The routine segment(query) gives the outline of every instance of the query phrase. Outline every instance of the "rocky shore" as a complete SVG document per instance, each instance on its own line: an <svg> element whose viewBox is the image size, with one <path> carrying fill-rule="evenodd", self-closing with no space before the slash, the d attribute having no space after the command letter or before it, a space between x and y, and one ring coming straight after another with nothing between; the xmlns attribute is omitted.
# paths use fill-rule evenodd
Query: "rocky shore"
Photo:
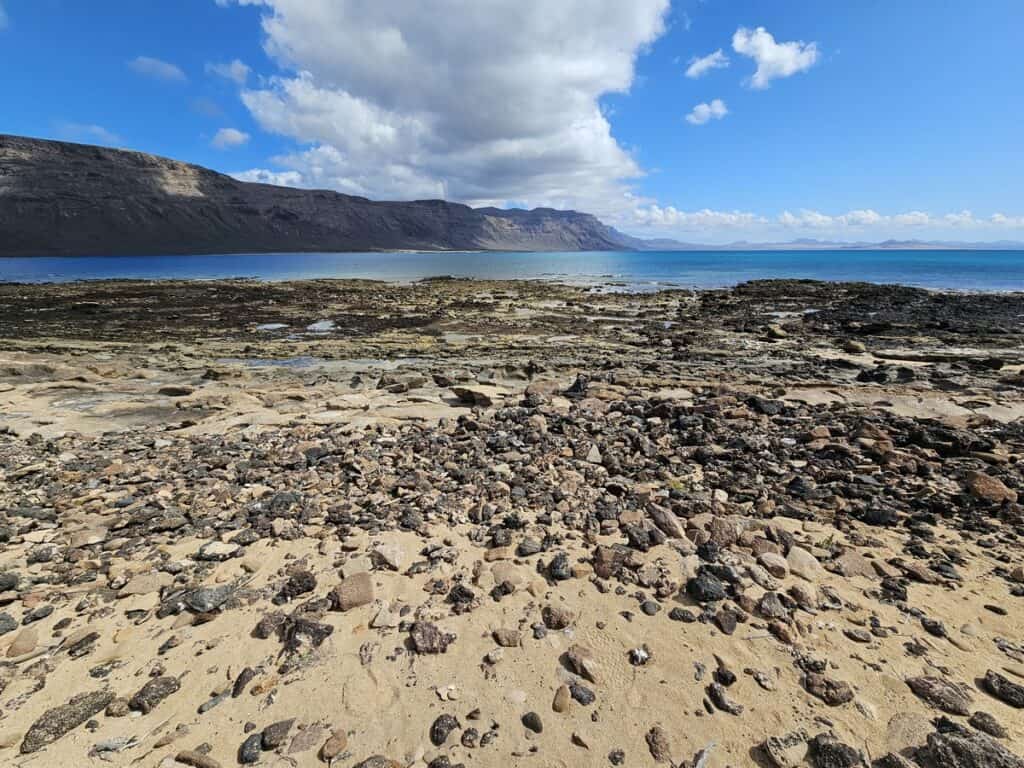
<svg viewBox="0 0 1024 768"><path fill-rule="evenodd" d="M730 290L633 294L540 283L437 279L409 285L351 281L0 284L0 765L453 767L460 766L592 766L973 768L1024 765L1024 295L940 294L905 288L789 281L749 283Z"/></svg>

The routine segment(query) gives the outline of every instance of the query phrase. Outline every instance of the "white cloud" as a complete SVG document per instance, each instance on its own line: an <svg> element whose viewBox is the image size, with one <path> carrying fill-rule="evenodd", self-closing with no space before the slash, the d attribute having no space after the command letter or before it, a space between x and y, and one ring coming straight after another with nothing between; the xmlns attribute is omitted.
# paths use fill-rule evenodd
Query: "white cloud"
<svg viewBox="0 0 1024 768"><path fill-rule="evenodd" d="M251 68L239 59L233 59L232 61L221 63L207 63L204 70L209 74L213 74L233 81L239 85L245 85Z"/></svg>
<svg viewBox="0 0 1024 768"><path fill-rule="evenodd" d="M942 217L942 221L948 225L954 227L961 227L976 226L977 220L969 210L962 211L949 213Z"/></svg>
<svg viewBox="0 0 1024 768"><path fill-rule="evenodd" d="M5 30L9 23L9 19L7 14L2 3L0 3L0 31Z"/></svg>
<svg viewBox="0 0 1024 768"><path fill-rule="evenodd" d="M139 56L129 62L128 66L138 74L166 81L182 82L188 79L181 69L175 65L157 58L145 56Z"/></svg>
<svg viewBox="0 0 1024 768"><path fill-rule="evenodd" d="M690 212L682 211L670 206L662 207L656 204L651 204L636 208L634 216L637 225L655 230L671 230L685 232L705 232L723 230L738 231L769 223L766 218L753 213L740 211L717 211L706 209Z"/></svg>
<svg viewBox="0 0 1024 768"><path fill-rule="evenodd" d="M750 80L750 86L759 89L767 88L771 80L790 76L809 69L819 60L819 53L815 42L807 43L800 41L777 43L772 35L763 27L759 27L754 30L740 27L734 34L731 47L738 53L751 58L757 63L757 70Z"/></svg>
<svg viewBox="0 0 1024 768"><path fill-rule="evenodd" d="M75 142L113 146L119 146L123 144L123 140L120 136L100 125L71 122L59 122L56 126L57 134L64 140Z"/></svg>
<svg viewBox="0 0 1024 768"><path fill-rule="evenodd" d="M892 217L892 221L897 225L903 227L922 227L930 225L932 222L931 216L927 213L920 211L911 211L901 214L897 214Z"/></svg>
<svg viewBox="0 0 1024 768"><path fill-rule="evenodd" d="M262 20L265 50L281 67L284 73L242 93L243 102L263 129L296 139L304 148L274 160L286 170L300 175L304 186L324 186L380 198L443 197L475 204L519 203L579 208L601 214L623 211L630 182L643 173L629 152L615 140L599 101L605 94L628 91L634 80L635 58L663 33L670 0L566 0L555 5L548 0L492 0L484 5L456 0L358 2L354 0L265 0Z"/></svg>
<svg viewBox="0 0 1024 768"><path fill-rule="evenodd" d="M802 237L826 240L851 241L880 241L889 239L954 240L1021 239L1024 235L1024 217L995 213L985 218L966 211L935 215L917 210L885 215L872 209L859 209L837 214L824 213L813 209L802 209L796 212L785 211L775 216L747 211L719 211L708 209L686 211L641 200L636 202L628 217L619 224L626 229L643 235L676 237L694 242L729 242L737 240L768 241L786 241Z"/></svg>
<svg viewBox="0 0 1024 768"><path fill-rule="evenodd" d="M292 171L276 172L264 170L251 170L230 174L235 178L241 181L275 185L297 187L302 186L303 179L300 173Z"/></svg>
<svg viewBox="0 0 1024 768"><path fill-rule="evenodd" d="M724 102L720 99L715 99L708 103L698 103L686 117L686 121L694 125L702 125L713 119L720 119L728 114L728 110Z"/></svg>
<svg viewBox="0 0 1024 768"><path fill-rule="evenodd" d="M989 219L989 223L995 227L1011 229L1019 229L1024 230L1024 216L1009 216L996 212Z"/></svg>
<svg viewBox="0 0 1024 768"><path fill-rule="evenodd" d="M873 230L883 229L894 231L918 229L927 227L937 231L945 229L975 229L984 230L1007 229L1024 229L1024 217L1008 216L998 212L986 218L977 216L968 210L937 215L915 210L891 215L884 215L870 209L852 211L837 215L829 215L813 210L804 209L795 214L785 211L777 217L777 223L786 228L804 230L812 229L838 231Z"/></svg>
<svg viewBox="0 0 1024 768"><path fill-rule="evenodd" d="M700 58L695 57L690 60L689 65L685 73L686 77L693 79L697 79L714 69L725 68L729 66L729 58L719 49L708 55Z"/></svg>
<svg viewBox="0 0 1024 768"><path fill-rule="evenodd" d="M249 141L250 135L247 133L234 128L221 128L216 134L211 142L212 146L218 149L229 149L244 145Z"/></svg>

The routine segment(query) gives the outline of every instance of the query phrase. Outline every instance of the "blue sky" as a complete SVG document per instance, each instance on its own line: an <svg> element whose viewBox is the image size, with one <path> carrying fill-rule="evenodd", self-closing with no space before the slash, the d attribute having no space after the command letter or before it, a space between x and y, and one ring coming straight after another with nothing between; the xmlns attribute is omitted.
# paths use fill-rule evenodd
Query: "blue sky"
<svg viewBox="0 0 1024 768"><path fill-rule="evenodd" d="M627 231L706 243L737 240L935 238L970 240L1024 239L1024 104L1019 46L1024 7L1018 0L822 3L815 0L632 0L487 0L180 0L174 3L127 0L0 0L0 131L132 148L194 162L248 179L335 189L376 198L445 197L479 205L549 205L589 210Z"/></svg>

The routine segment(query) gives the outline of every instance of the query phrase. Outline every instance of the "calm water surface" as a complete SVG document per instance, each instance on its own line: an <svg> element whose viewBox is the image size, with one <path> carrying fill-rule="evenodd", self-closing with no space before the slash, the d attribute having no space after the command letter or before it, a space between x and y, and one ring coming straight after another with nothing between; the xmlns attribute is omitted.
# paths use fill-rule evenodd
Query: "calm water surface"
<svg viewBox="0 0 1024 768"><path fill-rule="evenodd" d="M653 290L664 287L722 287L760 278L794 278L903 284L938 289L1003 291L1024 290L1024 251L888 251L662 252L506 253L332 253L158 256L0 258L0 281L55 282L89 279L206 279L246 277L269 281L320 278L358 278L405 281L440 275L485 278L543 279L597 285L616 283L633 290Z"/></svg>

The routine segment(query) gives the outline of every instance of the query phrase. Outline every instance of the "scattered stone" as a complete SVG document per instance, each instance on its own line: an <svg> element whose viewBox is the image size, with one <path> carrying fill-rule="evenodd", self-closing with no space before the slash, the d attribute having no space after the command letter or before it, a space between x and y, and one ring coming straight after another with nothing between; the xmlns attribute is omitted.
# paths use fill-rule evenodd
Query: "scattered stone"
<svg viewBox="0 0 1024 768"><path fill-rule="evenodd" d="M108 691L97 691L93 692L77 694L65 704L48 710L32 724L25 736L20 748L22 754L33 753L56 741L106 708L115 699L115 693Z"/></svg>
<svg viewBox="0 0 1024 768"><path fill-rule="evenodd" d="M804 765L808 752L808 739L805 731L796 731L777 737L770 737L761 744L761 751L775 768L797 768Z"/></svg>
<svg viewBox="0 0 1024 768"><path fill-rule="evenodd" d="M354 765L353 768L404 768L404 766L396 761L390 759L380 755L374 755Z"/></svg>
<svg viewBox="0 0 1024 768"><path fill-rule="evenodd" d="M725 599L727 595L725 584L718 578L706 571L702 571L696 576L688 581L686 588L687 593L696 601L700 603L717 602Z"/></svg>
<svg viewBox="0 0 1024 768"><path fill-rule="evenodd" d="M854 700L854 693L849 683L831 678L819 673L812 672L805 675L804 684L807 691L830 706L838 706Z"/></svg>
<svg viewBox="0 0 1024 768"><path fill-rule="evenodd" d="M132 710L147 714L166 698L180 689L180 682L176 677L162 676L150 679L129 701L129 706Z"/></svg>
<svg viewBox="0 0 1024 768"><path fill-rule="evenodd" d="M1005 501L1013 503L1017 501L1017 493L1009 488L999 479L982 472L971 470L964 474L964 481L971 494L976 498L992 504L999 504Z"/></svg>
<svg viewBox="0 0 1024 768"><path fill-rule="evenodd" d="M671 748L667 733L661 726L655 725L647 732L646 739L650 753L655 762L660 763L670 763L672 759L671 756Z"/></svg>
<svg viewBox="0 0 1024 768"><path fill-rule="evenodd" d="M561 685L556 691L553 701L552 706L553 711L560 713L564 713L568 711L570 703L571 697L569 688L565 685Z"/></svg>
<svg viewBox="0 0 1024 768"><path fill-rule="evenodd" d="M224 605L234 592L234 588L230 585L221 585L213 587L203 587L188 593L185 597L185 603L191 610L202 614L211 613Z"/></svg>
<svg viewBox="0 0 1024 768"><path fill-rule="evenodd" d="M9 658L16 658L30 653L34 651L38 643L38 632L35 627L25 627L17 634L7 650L6 655Z"/></svg>
<svg viewBox="0 0 1024 768"><path fill-rule="evenodd" d="M532 711L524 714L521 720L523 725L529 730L535 733L541 733L543 730L543 725L540 716L535 712Z"/></svg>
<svg viewBox="0 0 1024 768"><path fill-rule="evenodd" d="M546 605L542 611L542 618L546 627L552 630L562 630L572 625L575 620L575 615L569 609L555 605Z"/></svg>
<svg viewBox="0 0 1024 768"><path fill-rule="evenodd" d="M461 728L459 721L453 716L449 714L443 714L435 719L430 729L430 738L431 742L434 746L439 747L443 745L453 731Z"/></svg>
<svg viewBox="0 0 1024 768"><path fill-rule="evenodd" d="M590 649L579 644L573 644L566 652L565 656L567 664L574 673L595 684L599 684L599 674L597 662L594 659Z"/></svg>
<svg viewBox="0 0 1024 768"><path fill-rule="evenodd" d="M419 621L412 626L411 637L414 648L418 653L431 654L444 653L450 645L457 638L454 634L442 632L437 626L429 622Z"/></svg>
<svg viewBox="0 0 1024 768"><path fill-rule="evenodd" d="M342 730L334 730L322 747L320 753L321 758L329 764L346 750L348 743L347 735Z"/></svg>
<svg viewBox="0 0 1024 768"><path fill-rule="evenodd" d="M990 714L982 711L977 711L972 713L968 721L971 726L995 738L1003 739L1008 736L1008 732L1004 726L996 720L996 718Z"/></svg>
<svg viewBox="0 0 1024 768"><path fill-rule="evenodd" d="M374 587L371 574L367 572L361 572L345 578L334 588L330 594L332 605L336 610L348 611L358 607L372 603L374 599Z"/></svg>
<svg viewBox="0 0 1024 768"><path fill-rule="evenodd" d="M247 737L239 748L238 757L238 762L242 764L253 764L258 762L261 757L262 750L260 733L253 733Z"/></svg>
<svg viewBox="0 0 1024 768"><path fill-rule="evenodd" d="M983 681L985 690L998 699L1011 706L1019 709L1024 708L1024 686L1013 682L1000 673L990 669L986 673Z"/></svg>
<svg viewBox="0 0 1024 768"><path fill-rule="evenodd" d="M175 757L175 761L191 768L221 768L221 763L208 755L196 750L184 750L177 753Z"/></svg>
<svg viewBox="0 0 1024 768"><path fill-rule="evenodd" d="M964 688L944 679L933 676L920 676L906 680L907 684L916 695L931 706L951 714L967 716L970 712L972 698Z"/></svg>
<svg viewBox="0 0 1024 768"><path fill-rule="evenodd" d="M956 730L948 732L934 732L927 737L926 758L939 768L1024 768L1024 760L1010 752L997 741L986 734L975 731Z"/></svg>
<svg viewBox="0 0 1024 768"><path fill-rule="evenodd" d="M831 735L823 733L816 736L810 741L810 755L815 768L868 768L862 752L840 741Z"/></svg>
<svg viewBox="0 0 1024 768"><path fill-rule="evenodd" d="M522 639L522 633L516 629L501 628L494 631L492 634L495 641L499 646L509 648L520 646Z"/></svg>

